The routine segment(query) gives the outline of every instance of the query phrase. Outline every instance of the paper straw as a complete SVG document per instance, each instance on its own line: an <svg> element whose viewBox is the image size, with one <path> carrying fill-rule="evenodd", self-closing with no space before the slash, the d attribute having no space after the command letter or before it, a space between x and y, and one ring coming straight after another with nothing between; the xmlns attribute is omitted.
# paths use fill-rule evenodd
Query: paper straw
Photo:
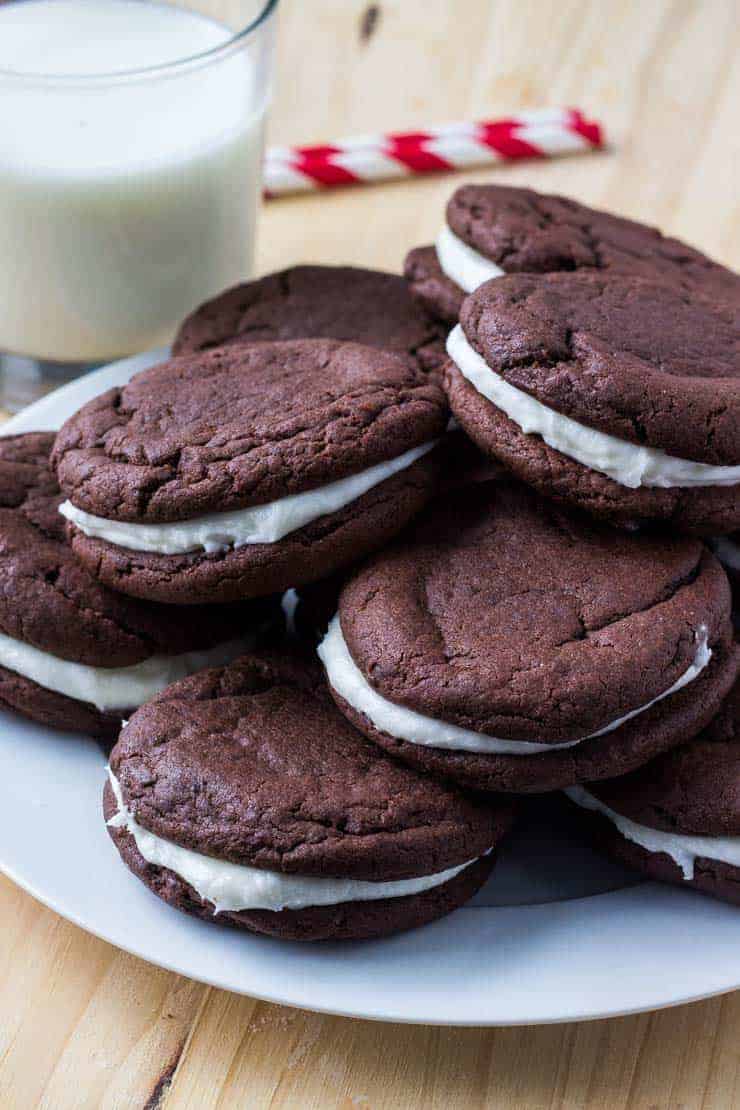
<svg viewBox="0 0 740 1110"><path fill-rule="evenodd" d="M546 109L521 112L503 119L448 124L419 131L381 134L352 138L329 144L300 147L271 147L266 153L264 169L264 189L268 197L325 189L331 187L375 182L436 172L446 172L482 165L533 158L545 158L600 149L603 145L602 127L577 109Z"/></svg>

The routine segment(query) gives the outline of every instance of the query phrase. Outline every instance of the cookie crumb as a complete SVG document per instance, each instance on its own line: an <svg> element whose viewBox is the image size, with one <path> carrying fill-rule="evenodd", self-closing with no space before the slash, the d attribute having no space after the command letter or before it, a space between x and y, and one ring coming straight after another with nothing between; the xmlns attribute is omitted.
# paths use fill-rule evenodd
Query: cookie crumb
<svg viewBox="0 0 740 1110"><path fill-rule="evenodd" d="M381 6L378 4L369 4L362 15L360 22L360 41L364 43L368 42L376 31L379 23L381 12Z"/></svg>

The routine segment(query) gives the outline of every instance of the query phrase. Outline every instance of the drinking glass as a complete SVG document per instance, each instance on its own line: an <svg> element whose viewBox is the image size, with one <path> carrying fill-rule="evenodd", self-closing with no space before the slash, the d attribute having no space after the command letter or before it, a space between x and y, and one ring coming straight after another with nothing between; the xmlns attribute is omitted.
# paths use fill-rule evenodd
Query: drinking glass
<svg viewBox="0 0 740 1110"><path fill-rule="evenodd" d="M196 0L191 3L139 0L0 0L0 407L13 410L94 365L169 343L179 321L201 301L250 276L260 187L264 120L270 97L277 0Z"/></svg>

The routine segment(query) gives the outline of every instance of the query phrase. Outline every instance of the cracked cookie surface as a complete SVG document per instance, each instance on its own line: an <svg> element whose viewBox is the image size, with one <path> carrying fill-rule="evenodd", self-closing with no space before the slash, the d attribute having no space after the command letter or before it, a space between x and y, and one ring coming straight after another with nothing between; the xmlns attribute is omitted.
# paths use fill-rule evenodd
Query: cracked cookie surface
<svg viewBox="0 0 740 1110"><path fill-rule="evenodd" d="M266 619L273 603L268 602L232 607L230 611L205 606L195 610L141 603L105 588L79 563L65 539L65 523L57 509L62 498L48 460L54 433L31 433L0 438L0 632L64 660L95 667L127 667L155 655L174 655L197 649L203 649L243 634L246 628ZM120 715L105 714L54 691L44 689L20 674L0 668L0 701L46 724L108 734L120 726Z"/></svg>
<svg viewBox="0 0 740 1110"><path fill-rule="evenodd" d="M210 669L170 687L131 717L109 760L126 804L138 823L163 838L212 857L291 875L346 878L383 882L428 875L473 860L477 861L447 882L418 895L287 911L246 910L221 912L216 919L259 932L298 939L314 939L376 936L421 924L454 909L478 890L494 865L493 849L512 823L514 811L510 803L486 804L395 763L355 731L336 709L314 664L297 657L264 654L245 656L225 669ZM181 910L214 920L213 907L172 871L145 863L128 831L108 827L125 863L158 895ZM109 819L117 809L109 783L104 794L104 815Z"/></svg>
<svg viewBox="0 0 740 1110"><path fill-rule="evenodd" d="M740 465L740 301L736 308L708 303L681 290L638 278L579 273L540 276L514 275L488 282L465 300L460 322L470 345L483 357L492 372L556 412L635 445L661 449L673 456L717 466Z"/></svg>
<svg viewBox="0 0 740 1110"><path fill-rule="evenodd" d="M728 297L737 304L740 297L740 276L679 240L663 235L657 228L587 206L567 197L541 194L529 189L490 185L468 185L456 190L447 206L447 223L457 236L508 272L543 272L593 269L660 280L663 284L679 285L686 289L699 289L706 295Z"/></svg>
<svg viewBox="0 0 740 1110"><path fill-rule="evenodd" d="M247 621L266 608L258 604L229 610L206 608L195 611L141 603L106 589L79 564L65 540L65 523L58 511L61 495L47 461L54 433L33 433L0 439L0 631L59 657L91 666L124 667L141 661L154 654L177 654L198 648L208 647L243 633Z"/></svg>
<svg viewBox="0 0 740 1110"><path fill-rule="evenodd" d="M60 430L54 448L54 462L62 489L78 508L109 519L144 523L183 520L213 511L224 511L262 504L330 483L395 457L442 434L446 419L446 404L441 390L398 356L358 345L327 340L301 340L229 347L174 359L138 374L125 387L109 390L83 407Z"/></svg>
<svg viewBox="0 0 740 1110"><path fill-rule="evenodd" d="M437 872L486 852L500 836L501 817L496 810L397 764L356 732L336 709L323 684L318 668L295 657L263 654L246 655L228 667L209 669L169 687L132 716L112 753L110 763L126 802L138 822L155 834L187 848L234 862L296 874L343 876L369 880L398 879Z"/></svg>
<svg viewBox="0 0 740 1110"><path fill-rule="evenodd" d="M449 227L463 241L509 273L547 273L565 271L598 271L646 277L737 306L740 301L740 276L681 241L664 235L656 228L592 208L565 197L537 193L531 189L492 185L467 185L455 191L447 205L446 217ZM455 323L465 292L441 270L434 247L424 247L413 250L406 259L405 274L414 295L427 310L449 323Z"/></svg>
<svg viewBox="0 0 740 1110"><path fill-rule="evenodd" d="M355 344L326 340L298 340L227 347L175 359L136 377L124 389L112 390L87 405L60 430L55 447L55 459L61 484L76 507L109 519L148 523L188 519L208 513L245 508L316 489L398 457L443 435L448 411L441 388L399 356ZM78 558L102 583L135 597L172 604L199 604L259 597L323 577L389 541L427 502L436 488L437 454L430 451L334 512L326 513L271 543L245 544L208 553L166 554L131 551L71 528L71 543Z"/></svg>
<svg viewBox="0 0 740 1110"><path fill-rule="evenodd" d="M173 353L177 355L206 349L223 344L305 338L326 338L356 342L406 355L423 370L436 372L446 360L441 330L411 296L403 278L398 275L346 266L321 266L305 265L294 267L230 289L202 305L183 322L173 345Z"/></svg>
<svg viewBox="0 0 740 1110"><path fill-rule="evenodd" d="M369 561L343 588L339 608L342 630L352 657L371 686L385 698L431 718L494 737L552 745L585 737L653 701L674 685L695 660L699 630L704 628L714 658L694 682L604 735L569 748L528 755L481 754L433 748L386 736L338 697L341 708L367 735L408 761L484 789L543 789L626 770L700 730L717 708L738 668L732 649L728 582L717 561L699 541L672 536L627 535L565 512L512 482L480 483L456 494L455 503L426 514L408 543L399 543Z"/></svg>

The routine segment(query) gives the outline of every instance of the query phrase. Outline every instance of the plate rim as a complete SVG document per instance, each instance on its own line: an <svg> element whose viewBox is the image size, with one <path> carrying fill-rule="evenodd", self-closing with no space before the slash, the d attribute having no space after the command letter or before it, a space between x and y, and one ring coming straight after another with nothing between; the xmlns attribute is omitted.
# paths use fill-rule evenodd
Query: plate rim
<svg viewBox="0 0 740 1110"><path fill-rule="evenodd" d="M38 902L82 930L145 962L210 986L268 1002L320 1013L377 1021L457 1027L513 1026L599 1020L684 1005L740 989L740 965L725 983L703 990L672 993L669 988L659 997L613 1008L604 1003L566 1011L507 1017L501 1013L484 1018L480 1010L471 1018L450 1017L438 1012L381 1012L381 1004L341 1005L302 994L299 977L293 990L282 988L272 992L259 988L246 989L217 976L189 968L175 960L148 953L145 945L134 942L127 943L84 913L76 913L61 899L47 893L17 867L8 863L3 854L0 860L0 872ZM162 350L140 354L106 365L51 392L0 426L0 435L10 435L33 430L56 430L66 416L87 400L113 385L121 384L138 371L168 355ZM472 921L471 915L485 915L477 919L493 922L501 913L532 915L538 904L508 907L461 907L453 916L459 921ZM659 903L675 892L676 899L700 899L702 904L710 901L700 895L645 881L637 884L642 896ZM607 898L614 903L625 890L617 890L572 899L552 905L570 907L604 905ZM193 925L211 929L212 925L188 920ZM44 731L41 726L25 722L31 729ZM698 909L699 917L713 909ZM417 1006L424 1006L423 994Z"/></svg>
<svg viewBox="0 0 740 1110"><path fill-rule="evenodd" d="M309 1005L304 999L283 994L241 989L214 977L194 974L171 962L150 956L136 946L113 940L101 930L91 926L75 915L59 907L53 899L49 899L0 861L0 872L36 901L84 932L150 965L218 990L222 990L268 1003L325 1015L376 1022L456 1028L511 1028L529 1025L551 1025L599 1021L674 1008L717 997L740 989L740 981L726 986L645 1004L606 1010L586 1010L578 1014L539 1016L535 1019L520 1017L507 1020L455 1019L433 1016L386 1015L373 1010L364 1010L357 1008L338 1008L332 1005L313 1002ZM462 906L455 914L477 914L496 915L496 908ZM570 905L609 898L617 891L569 900ZM655 883L647 880L639 886L658 887ZM523 906L515 908L525 910L532 907Z"/></svg>

